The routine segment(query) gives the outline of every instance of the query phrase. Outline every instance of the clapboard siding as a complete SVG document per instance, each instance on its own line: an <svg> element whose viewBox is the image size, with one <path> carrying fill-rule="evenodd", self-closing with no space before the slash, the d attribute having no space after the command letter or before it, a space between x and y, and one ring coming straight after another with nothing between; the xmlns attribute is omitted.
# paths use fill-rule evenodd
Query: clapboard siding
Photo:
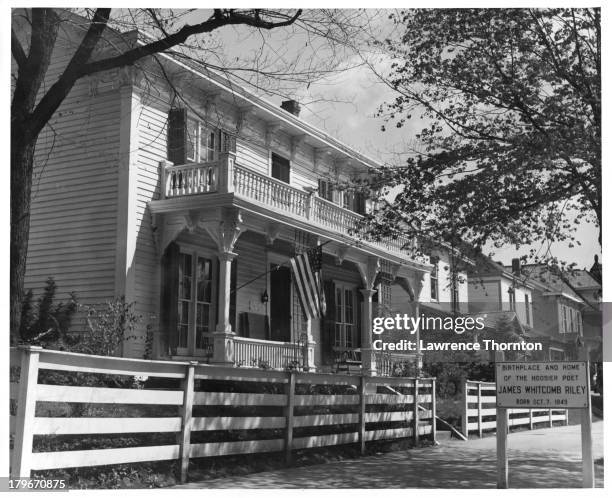
<svg viewBox="0 0 612 498"><path fill-rule="evenodd" d="M127 235L136 238L133 260L134 274L132 299L136 304L136 311L145 318L138 326L135 335L142 338L130 342L129 355L136 357L143 355L145 348L146 327L150 326L157 341L161 332L159 328L160 284L160 256L154 240L148 203L152 200L159 198L160 180L159 162L166 160L166 135L167 107L159 100L150 96L143 96L132 121L137 128L137 141L136 184L133 193L135 195L136 233Z"/></svg>
<svg viewBox="0 0 612 498"><path fill-rule="evenodd" d="M48 277L53 277L58 287L57 298L65 300L69 292L75 291L80 302L90 304L105 302L114 296L115 238L117 212L117 190L119 153L119 127L121 112L119 89L90 95L90 81L82 80L77 83L41 134L37 144L33 179L30 230L25 287L39 295ZM68 44L60 42L56 47L44 87L55 81L70 59L72 52L65 51ZM76 318L72 326L78 329L82 324Z"/></svg>

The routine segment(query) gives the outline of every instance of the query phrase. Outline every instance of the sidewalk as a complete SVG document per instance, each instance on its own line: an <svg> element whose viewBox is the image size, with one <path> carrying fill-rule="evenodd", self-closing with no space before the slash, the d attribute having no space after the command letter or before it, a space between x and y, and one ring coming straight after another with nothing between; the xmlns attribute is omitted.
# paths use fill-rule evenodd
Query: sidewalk
<svg viewBox="0 0 612 498"><path fill-rule="evenodd" d="M446 441L436 447L428 447L312 466L287 468L274 471L212 480L175 486L179 488L418 488L496 488L496 440L493 436L478 440L460 441ZM513 488L524 488L528 487L547 488L581 487L580 425L574 425L514 433L509 435L509 486ZM603 421L593 423L594 459L603 458ZM603 466L595 465L596 487L603 487Z"/></svg>

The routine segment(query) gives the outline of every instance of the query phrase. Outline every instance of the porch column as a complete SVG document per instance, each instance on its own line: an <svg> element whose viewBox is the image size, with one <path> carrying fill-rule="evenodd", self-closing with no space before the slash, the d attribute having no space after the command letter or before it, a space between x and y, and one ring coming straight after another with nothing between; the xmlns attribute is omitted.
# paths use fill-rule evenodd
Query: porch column
<svg viewBox="0 0 612 498"><path fill-rule="evenodd" d="M219 263L218 322L216 330L213 334L214 340L214 345L213 362L218 363L234 363L234 357L233 338L236 334L231 328L231 324L229 318L230 309L231 265L237 254L229 251L225 252L220 252L218 256Z"/></svg>
<svg viewBox="0 0 612 498"><path fill-rule="evenodd" d="M376 290L365 288L367 289L359 289L363 296L362 323L361 353L362 363L362 373L365 375L376 375L376 363L372 347L372 298Z"/></svg>
<svg viewBox="0 0 612 498"><path fill-rule="evenodd" d="M380 270L380 262L379 258L370 256L366 263L357 263L364 287L361 291L364 298L362 310L361 350L362 366L362 375L376 375L376 361L372 347L372 297L375 292L374 285L377 275Z"/></svg>
<svg viewBox="0 0 612 498"><path fill-rule="evenodd" d="M240 210L235 208L221 208L219 215L220 219L201 222L201 225L216 243L218 248L219 270L218 317L218 322L213 337L214 350L212 363L234 364L234 340L235 332L231 330L231 325L229 320L230 304L231 270L232 261L238 256L233 250L238 239L244 228Z"/></svg>

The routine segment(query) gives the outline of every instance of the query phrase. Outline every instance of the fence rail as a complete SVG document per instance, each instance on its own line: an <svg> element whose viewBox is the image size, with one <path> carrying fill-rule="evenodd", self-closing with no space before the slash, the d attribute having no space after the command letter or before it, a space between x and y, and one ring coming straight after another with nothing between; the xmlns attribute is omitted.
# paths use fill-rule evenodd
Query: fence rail
<svg viewBox="0 0 612 498"><path fill-rule="evenodd" d="M179 459L182 481L186 481L189 458L284 451L286 460L290 461L294 450L341 444L358 443L363 453L368 441L411 437L416 443L421 436L428 435L435 439L435 379L409 379L289 372L204 365L193 362L154 361L95 356L48 350L36 347L11 348L12 401L11 432L14 437L10 476L29 477L32 471ZM62 451L42 451L33 444L36 436L130 434L175 433L175 444ZM89 374L106 374L103 379L157 379L157 384L122 387L103 387L87 385L58 385L57 377L61 372ZM70 416L50 416L45 402L62 403ZM213 431L223 431L222 440L209 441L193 437L195 433L207 435ZM84 403L87 409L76 416L68 410L72 403ZM175 416L159 416L159 409L174 409ZM143 416L141 410L155 408L158 416ZM393 386L394 394L382 394L376 390L388 392L385 386ZM112 410L113 416L99 415L104 408ZM242 440L235 440L236 431L244 431ZM177 385L168 388L168 381Z"/></svg>
<svg viewBox="0 0 612 498"><path fill-rule="evenodd" d="M494 382L469 381L465 382L463 394L462 431L466 437L471 433L477 433L480 438L484 432L495 430L497 426L496 413L496 386ZM532 430L536 424L546 424L551 428L554 422L562 422L568 425L568 409L544 409L514 408L507 410L509 431L512 427L527 427Z"/></svg>

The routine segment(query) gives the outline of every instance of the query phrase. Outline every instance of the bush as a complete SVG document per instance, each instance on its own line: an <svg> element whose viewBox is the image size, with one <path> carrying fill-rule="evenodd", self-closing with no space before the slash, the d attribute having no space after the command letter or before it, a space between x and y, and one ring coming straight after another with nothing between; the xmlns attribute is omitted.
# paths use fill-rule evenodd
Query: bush
<svg viewBox="0 0 612 498"><path fill-rule="evenodd" d="M68 330L78 306L75 293L70 293L70 299L67 303L61 302L54 305L54 302L57 286L53 278L49 276L42 294L35 305L33 303L34 295L31 289L27 291L22 303L20 334L21 342L28 344L38 345L48 348L63 349L73 341L68 335Z"/></svg>

